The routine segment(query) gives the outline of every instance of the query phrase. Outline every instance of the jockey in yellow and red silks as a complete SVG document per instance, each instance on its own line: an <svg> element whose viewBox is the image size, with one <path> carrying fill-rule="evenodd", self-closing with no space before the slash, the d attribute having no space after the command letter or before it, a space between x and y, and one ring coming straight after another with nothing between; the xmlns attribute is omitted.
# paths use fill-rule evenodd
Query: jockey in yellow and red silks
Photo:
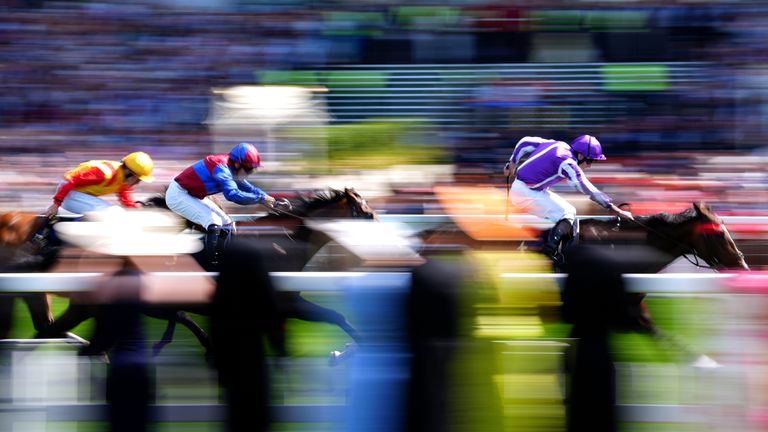
<svg viewBox="0 0 768 432"><path fill-rule="evenodd" d="M152 172L154 165L152 158L145 152L134 152L124 157L121 161L101 160L93 160L82 163L64 175L64 180L60 183L53 200L53 204L45 211L48 217L56 216L60 207L74 213L83 214L87 212L103 210L114 205L99 197L105 195L116 193L121 204L125 207L138 207L133 197L133 188L140 182L153 182Z"/></svg>

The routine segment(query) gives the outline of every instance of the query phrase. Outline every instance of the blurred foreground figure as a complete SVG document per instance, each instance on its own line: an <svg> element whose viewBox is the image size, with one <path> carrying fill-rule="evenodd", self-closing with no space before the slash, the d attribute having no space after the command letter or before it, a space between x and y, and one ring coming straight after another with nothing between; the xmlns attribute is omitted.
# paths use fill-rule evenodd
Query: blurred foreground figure
<svg viewBox="0 0 768 432"><path fill-rule="evenodd" d="M227 409L227 431L267 431L270 423L269 406L270 384L265 349L262 343L263 335L267 337L275 352L282 355L285 351L282 321L277 308L274 289L262 255L257 246L244 240L236 240L225 250L221 263L221 270L212 306L211 329L215 358L215 362Z"/></svg>
<svg viewBox="0 0 768 432"><path fill-rule="evenodd" d="M578 245L566 251L569 270L562 295L564 320L573 325L570 337L576 339L576 344L571 349L566 369L570 376L570 387L567 397L567 431L613 432L618 429L616 410L616 384L615 367L609 345L610 331L650 331L652 325L641 305L642 295L626 293L622 276L634 263L653 259L653 255L642 256L623 250L590 245Z"/></svg>
<svg viewBox="0 0 768 432"><path fill-rule="evenodd" d="M152 400L154 387L151 377L151 359L142 324L141 274L129 258L125 258L124 267L117 272L92 294L91 300L99 307L93 308L96 325L91 343L82 350L82 355L98 355L105 352L109 353L110 359L106 394L109 405L108 414L111 432L139 432L148 430L149 416L149 404Z"/></svg>
<svg viewBox="0 0 768 432"><path fill-rule="evenodd" d="M437 432L448 431L449 405L449 392L450 386L448 382L458 330L458 298L459 272L446 264L430 261L412 270L412 284L408 304L407 329L411 351L410 381L408 389L408 401L405 430L411 432Z"/></svg>
<svg viewBox="0 0 768 432"><path fill-rule="evenodd" d="M82 163L65 174L64 180L58 187L56 194L53 199L54 203L46 211L47 217L54 217L58 212L59 206L72 213L83 214L87 212L103 210L113 206L111 203L98 197L117 192L121 205L131 208L138 207L133 197L133 189L140 181L149 182L153 181L152 173L154 164L150 156L143 152L134 152L124 157L120 162L105 160L93 160Z"/></svg>

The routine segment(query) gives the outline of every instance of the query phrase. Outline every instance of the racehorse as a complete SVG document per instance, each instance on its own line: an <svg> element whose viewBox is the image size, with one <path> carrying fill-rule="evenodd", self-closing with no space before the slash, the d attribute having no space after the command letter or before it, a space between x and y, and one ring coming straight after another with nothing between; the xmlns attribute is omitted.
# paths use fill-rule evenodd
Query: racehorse
<svg viewBox="0 0 768 432"><path fill-rule="evenodd" d="M658 263L657 268L647 270L655 273L680 257L685 257L694 265L715 270L738 269L749 269L743 253L739 250L722 220L705 203L693 203L692 207L678 213L661 213L645 216L636 216L634 221L620 219L616 217L607 219L589 218L579 219L579 237L574 243L625 244L636 244L649 246L665 255L667 260ZM422 232L420 236L427 252L433 245L453 244L459 248L479 249L488 248L501 250L524 249L528 247L524 242L514 241L494 241L490 242L478 241L457 230L442 227ZM567 244L573 240L568 239L563 242ZM546 237L546 231L541 234Z"/></svg>
<svg viewBox="0 0 768 432"><path fill-rule="evenodd" d="M271 271L300 271L313 255L331 239L326 235L310 228L304 223L306 218L352 218L375 219L377 215L354 189L332 190L325 192L319 192L307 197L299 197L292 205L291 211L273 209L268 215L251 221L240 222L237 226L237 236L242 239L252 239L258 242L267 268ZM279 311L284 319L291 318L316 322L325 322L337 325L356 341L360 341L359 334L340 313L308 301L297 292L279 291L277 299ZM154 355L159 354L163 347L172 341L176 322L190 329L209 355L211 348L210 339L203 329L182 309L150 305L143 313L148 316L169 321L161 339L153 347ZM74 306L70 304L69 308L47 328L45 336L54 336L72 328L91 316L87 305ZM152 198L145 203L147 207L167 208L163 195ZM193 255L205 270L214 270L203 251ZM207 306L191 306L183 309L205 315L209 313ZM191 227L204 231L190 223Z"/></svg>
<svg viewBox="0 0 768 432"><path fill-rule="evenodd" d="M670 260L654 271L659 271L673 260L683 256L696 266L716 270L738 269L749 270L744 255L738 248L722 220L705 203L693 203L692 207L678 213L662 213L646 216L637 216L635 221L623 220L617 218L612 220L584 219L580 220L580 233L578 241L592 243L641 243L652 247L669 256Z"/></svg>
<svg viewBox="0 0 768 432"><path fill-rule="evenodd" d="M653 259L645 259L640 262L633 262L629 256L623 273L656 273L680 257L684 257L694 266L715 270L749 270L744 254L739 250L723 221L705 203L693 203L692 207L678 213L662 213L645 216L636 216L634 221L624 220L617 217L608 219L586 218L579 221L580 226L579 237L576 242L582 244L601 244L607 247L622 245L639 245L648 247L658 253L653 253ZM654 325L644 300L645 294L633 293L630 300L634 307L637 320L634 329L669 338ZM482 244L460 233L438 229L421 234L424 244L431 245L440 240L448 239L455 244L472 248L481 248ZM520 249L521 242L496 242L491 246L495 249ZM568 250L566 246L564 268L554 270L568 270Z"/></svg>
<svg viewBox="0 0 768 432"><path fill-rule="evenodd" d="M59 251L58 244L54 238L43 239L39 238L49 232L46 218L35 214L16 211L0 214L0 264L0 273L38 272L45 271L51 268L55 262ZM39 332L48 327L53 321L48 296L44 293L34 293L32 294L6 295L0 296L0 339L7 339L13 320L13 306L15 297L22 298L26 303L30 313L35 331Z"/></svg>

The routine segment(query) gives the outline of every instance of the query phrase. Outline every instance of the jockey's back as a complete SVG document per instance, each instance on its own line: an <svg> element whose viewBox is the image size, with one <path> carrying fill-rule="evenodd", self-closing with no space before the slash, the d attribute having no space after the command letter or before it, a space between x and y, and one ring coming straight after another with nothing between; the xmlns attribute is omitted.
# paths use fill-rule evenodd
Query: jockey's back
<svg viewBox="0 0 768 432"><path fill-rule="evenodd" d="M174 180L181 186L192 196L201 199L207 196L222 192L222 179L225 175L231 179L232 175L227 166L229 159L228 154L217 154L207 156L188 167L177 176Z"/></svg>

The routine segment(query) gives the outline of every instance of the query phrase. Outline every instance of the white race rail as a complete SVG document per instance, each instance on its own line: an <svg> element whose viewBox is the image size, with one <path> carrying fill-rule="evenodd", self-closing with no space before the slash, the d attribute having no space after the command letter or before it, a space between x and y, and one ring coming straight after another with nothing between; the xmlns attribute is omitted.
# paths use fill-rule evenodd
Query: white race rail
<svg viewBox="0 0 768 432"><path fill-rule="evenodd" d="M81 292L92 290L105 274L99 273L0 273L0 293L32 293L39 292L58 293ZM636 292L663 293L713 293L722 291L722 283L737 275L720 273L669 273L667 274L628 274L624 275L628 290ZM407 274L402 272L274 272L270 274L277 289L288 291L336 291L371 278L382 277L390 277L396 274ZM550 280L561 285L566 278L566 274L526 273L502 273L500 277L510 280L516 279L527 280ZM215 278L219 274L214 272L155 272L147 274L154 278L177 278L182 285L189 278ZM750 277L765 278L768 285L768 275L755 275Z"/></svg>

